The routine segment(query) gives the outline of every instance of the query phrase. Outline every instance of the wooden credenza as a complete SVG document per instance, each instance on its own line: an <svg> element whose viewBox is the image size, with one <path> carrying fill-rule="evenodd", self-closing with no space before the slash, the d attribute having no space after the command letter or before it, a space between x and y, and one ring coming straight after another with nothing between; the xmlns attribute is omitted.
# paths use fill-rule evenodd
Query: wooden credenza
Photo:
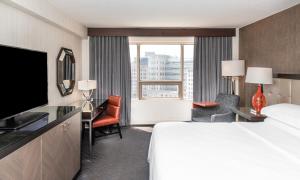
<svg viewBox="0 0 300 180"><path fill-rule="evenodd" d="M0 180L65 180L69 180L73 178L80 169L81 122L81 113L76 113L76 114L46 132L0 160Z"/></svg>
<svg viewBox="0 0 300 180"><path fill-rule="evenodd" d="M42 166L41 145L42 145L41 141L41 137L38 137L30 142L24 146L15 151L4 158L0 160L0 179L3 180L38 180L42 179Z"/></svg>

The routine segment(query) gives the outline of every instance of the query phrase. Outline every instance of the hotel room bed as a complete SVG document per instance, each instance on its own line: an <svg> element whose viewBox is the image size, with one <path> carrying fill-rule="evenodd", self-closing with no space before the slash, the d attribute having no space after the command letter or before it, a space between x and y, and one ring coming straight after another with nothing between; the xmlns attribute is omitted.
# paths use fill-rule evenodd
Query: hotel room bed
<svg viewBox="0 0 300 180"><path fill-rule="evenodd" d="M228 180L270 180L282 179L295 180L300 180L300 115L300 106L285 104L276 105L271 108L266 108L265 112L268 116L273 115L275 117L268 117L265 122L257 123L233 122L235 123L197 123L177 122L159 123L154 127L149 148L148 160L150 165L150 180Z"/></svg>

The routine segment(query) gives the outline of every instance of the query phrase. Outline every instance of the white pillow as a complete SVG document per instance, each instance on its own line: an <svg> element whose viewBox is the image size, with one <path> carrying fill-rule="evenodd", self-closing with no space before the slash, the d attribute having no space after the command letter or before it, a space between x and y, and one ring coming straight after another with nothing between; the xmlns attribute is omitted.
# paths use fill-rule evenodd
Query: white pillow
<svg viewBox="0 0 300 180"><path fill-rule="evenodd" d="M282 122L289 125L300 129L300 105L290 104L278 104L274 105L268 106L262 109L262 114L268 115L267 116Z"/></svg>

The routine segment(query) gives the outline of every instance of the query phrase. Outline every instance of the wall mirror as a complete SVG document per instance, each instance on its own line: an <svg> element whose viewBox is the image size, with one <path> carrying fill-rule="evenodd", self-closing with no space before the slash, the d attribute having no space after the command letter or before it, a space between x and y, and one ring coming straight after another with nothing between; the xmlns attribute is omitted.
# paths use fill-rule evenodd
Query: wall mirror
<svg viewBox="0 0 300 180"><path fill-rule="evenodd" d="M67 95L72 94L75 84L75 60L73 52L71 49L63 48L61 48L58 55L57 60L57 86L62 96L66 96Z"/></svg>

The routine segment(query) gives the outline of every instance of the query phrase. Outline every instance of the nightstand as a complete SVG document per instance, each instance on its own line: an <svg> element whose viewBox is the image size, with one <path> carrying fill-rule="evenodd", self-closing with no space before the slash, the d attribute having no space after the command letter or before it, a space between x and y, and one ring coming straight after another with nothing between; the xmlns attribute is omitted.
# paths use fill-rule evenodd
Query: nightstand
<svg viewBox="0 0 300 180"><path fill-rule="evenodd" d="M237 114L237 121L248 122L263 122L264 120L267 116L260 114L262 115L257 115L253 114L250 112L251 108L247 107L241 107L239 108L231 108L232 111L236 114Z"/></svg>

